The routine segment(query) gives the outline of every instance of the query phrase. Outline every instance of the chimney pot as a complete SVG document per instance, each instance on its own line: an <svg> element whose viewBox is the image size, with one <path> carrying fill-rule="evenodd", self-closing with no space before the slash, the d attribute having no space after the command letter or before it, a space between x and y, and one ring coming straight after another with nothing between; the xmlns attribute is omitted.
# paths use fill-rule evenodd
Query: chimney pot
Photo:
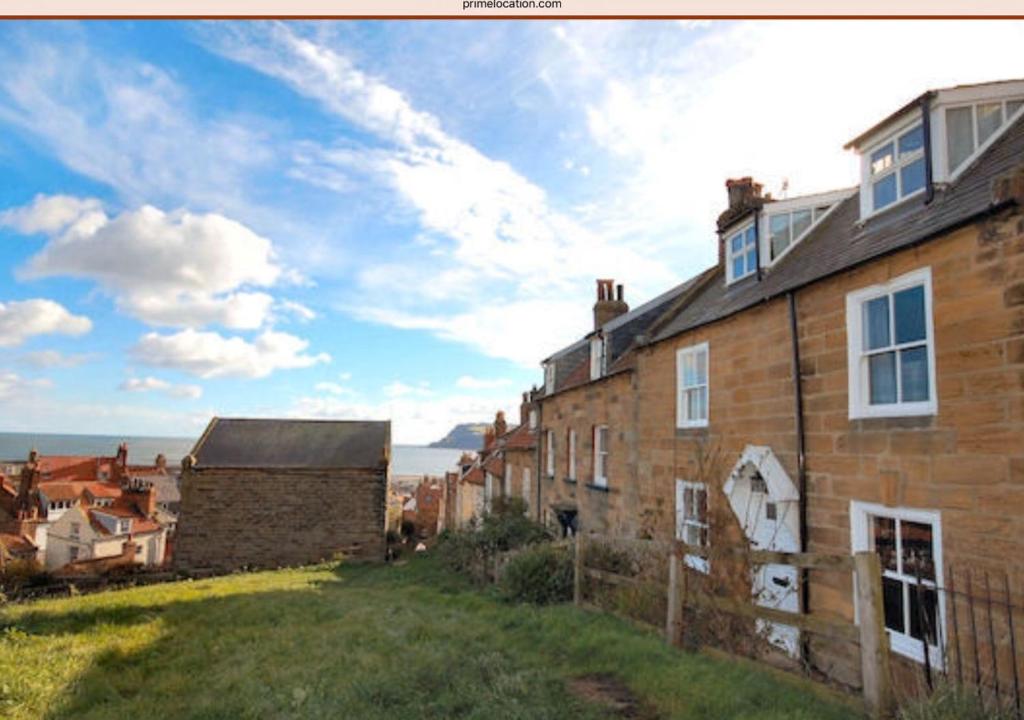
<svg viewBox="0 0 1024 720"><path fill-rule="evenodd" d="M618 285L618 300L615 295L614 279L597 279L597 292L598 298L593 308L594 318L594 329L599 330L604 324L628 311L630 307L624 302L622 285Z"/></svg>

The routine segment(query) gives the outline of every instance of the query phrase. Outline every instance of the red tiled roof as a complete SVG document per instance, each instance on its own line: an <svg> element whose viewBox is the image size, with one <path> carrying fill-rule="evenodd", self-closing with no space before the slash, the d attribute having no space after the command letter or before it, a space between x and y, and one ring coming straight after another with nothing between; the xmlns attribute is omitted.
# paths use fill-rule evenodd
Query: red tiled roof
<svg viewBox="0 0 1024 720"><path fill-rule="evenodd" d="M476 465L463 477L463 481L469 483L484 486L485 480L483 470L480 465Z"/></svg>
<svg viewBox="0 0 1024 720"><path fill-rule="evenodd" d="M115 459L107 457L77 456L43 456L37 461L36 468L41 475L43 482L52 481L95 481L99 479L98 472L103 471L109 474Z"/></svg>
<svg viewBox="0 0 1024 720"><path fill-rule="evenodd" d="M122 492L121 488L116 483L110 483L94 482L86 485L85 490L92 496L96 498L117 498L121 496Z"/></svg>
<svg viewBox="0 0 1024 720"><path fill-rule="evenodd" d="M483 465L484 470L496 476L500 477L504 475L504 460L502 456L494 455L486 461Z"/></svg>
<svg viewBox="0 0 1024 720"><path fill-rule="evenodd" d="M75 500L80 496L84 488L80 484L60 482L56 483L50 482L41 485L39 489L40 493L45 494L46 498L51 501L56 501Z"/></svg>
<svg viewBox="0 0 1024 720"><path fill-rule="evenodd" d="M506 449L531 449L535 447L536 443L536 432L530 430L527 424L522 424L503 436Z"/></svg>

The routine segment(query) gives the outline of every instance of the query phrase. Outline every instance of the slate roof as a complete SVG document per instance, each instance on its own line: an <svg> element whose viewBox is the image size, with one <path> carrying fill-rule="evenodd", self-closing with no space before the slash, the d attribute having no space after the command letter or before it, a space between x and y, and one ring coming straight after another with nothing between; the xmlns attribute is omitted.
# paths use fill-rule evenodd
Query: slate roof
<svg viewBox="0 0 1024 720"><path fill-rule="evenodd" d="M1024 119L1019 119L952 183L944 187L937 185L932 203L925 204L923 194L861 222L859 215L859 196L855 194L842 202L774 266L763 270L761 281L753 275L726 287L723 268L714 268L715 277L677 314L658 323L651 340L656 342L722 318L884 255L915 245L968 224L1000 208L992 200L992 181L1024 163Z"/></svg>
<svg viewBox="0 0 1024 720"><path fill-rule="evenodd" d="M303 469L341 468L350 469L384 469L390 457L390 421L364 421L214 418L210 423L191 453L197 468L280 468Z"/></svg>
<svg viewBox="0 0 1024 720"><path fill-rule="evenodd" d="M704 280L706 273L701 273L636 308L605 323L601 328L607 343L607 366L609 370L606 376L630 367L624 360L633 347L638 335L644 335L649 327ZM590 339L595 333L591 332L582 339L556 352L544 362L555 362L555 393L590 382Z"/></svg>

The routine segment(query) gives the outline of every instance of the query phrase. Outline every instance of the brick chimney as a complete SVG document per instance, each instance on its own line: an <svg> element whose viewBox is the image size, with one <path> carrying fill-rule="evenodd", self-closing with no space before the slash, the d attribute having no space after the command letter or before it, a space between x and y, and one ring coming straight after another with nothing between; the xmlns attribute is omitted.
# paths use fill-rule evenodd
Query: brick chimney
<svg viewBox="0 0 1024 720"><path fill-rule="evenodd" d="M761 208L767 202L771 202L770 195L762 196L762 184L755 182L750 176L727 180L726 184L728 199L728 208L720 214L717 220L717 224L719 235L719 263L720 267L725 267L725 242L724 231L734 222L744 217L753 210Z"/></svg>
<svg viewBox="0 0 1024 720"><path fill-rule="evenodd" d="M507 430L507 424L504 412L499 410L496 414L494 424L495 437L497 438L503 436Z"/></svg>
<svg viewBox="0 0 1024 720"><path fill-rule="evenodd" d="M606 323L627 312L629 308L623 298L623 285L614 286L614 279L597 279L597 299L593 307L594 319L594 329L598 330Z"/></svg>
<svg viewBox="0 0 1024 720"><path fill-rule="evenodd" d="M493 444L495 439L495 430L493 425L489 425L485 427L483 441L483 449L486 450L490 448Z"/></svg>
<svg viewBox="0 0 1024 720"><path fill-rule="evenodd" d="M520 407L520 425L527 425L529 421L530 404L529 393L524 391L522 394L522 401Z"/></svg>
<svg viewBox="0 0 1024 720"><path fill-rule="evenodd" d="M161 472L166 472L167 465L166 456L161 453L156 456L155 461L155 465Z"/></svg>

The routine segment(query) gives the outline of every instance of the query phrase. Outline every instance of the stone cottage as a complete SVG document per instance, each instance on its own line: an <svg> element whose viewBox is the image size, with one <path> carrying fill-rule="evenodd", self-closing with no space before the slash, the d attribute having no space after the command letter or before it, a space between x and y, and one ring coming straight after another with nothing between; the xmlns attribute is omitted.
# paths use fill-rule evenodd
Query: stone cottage
<svg viewBox="0 0 1024 720"><path fill-rule="evenodd" d="M185 568L211 567L229 570L245 566L267 567L308 563L343 555L368 560L385 559L385 512L390 454L390 422L214 418L182 465L181 500L175 551L175 565Z"/></svg>

